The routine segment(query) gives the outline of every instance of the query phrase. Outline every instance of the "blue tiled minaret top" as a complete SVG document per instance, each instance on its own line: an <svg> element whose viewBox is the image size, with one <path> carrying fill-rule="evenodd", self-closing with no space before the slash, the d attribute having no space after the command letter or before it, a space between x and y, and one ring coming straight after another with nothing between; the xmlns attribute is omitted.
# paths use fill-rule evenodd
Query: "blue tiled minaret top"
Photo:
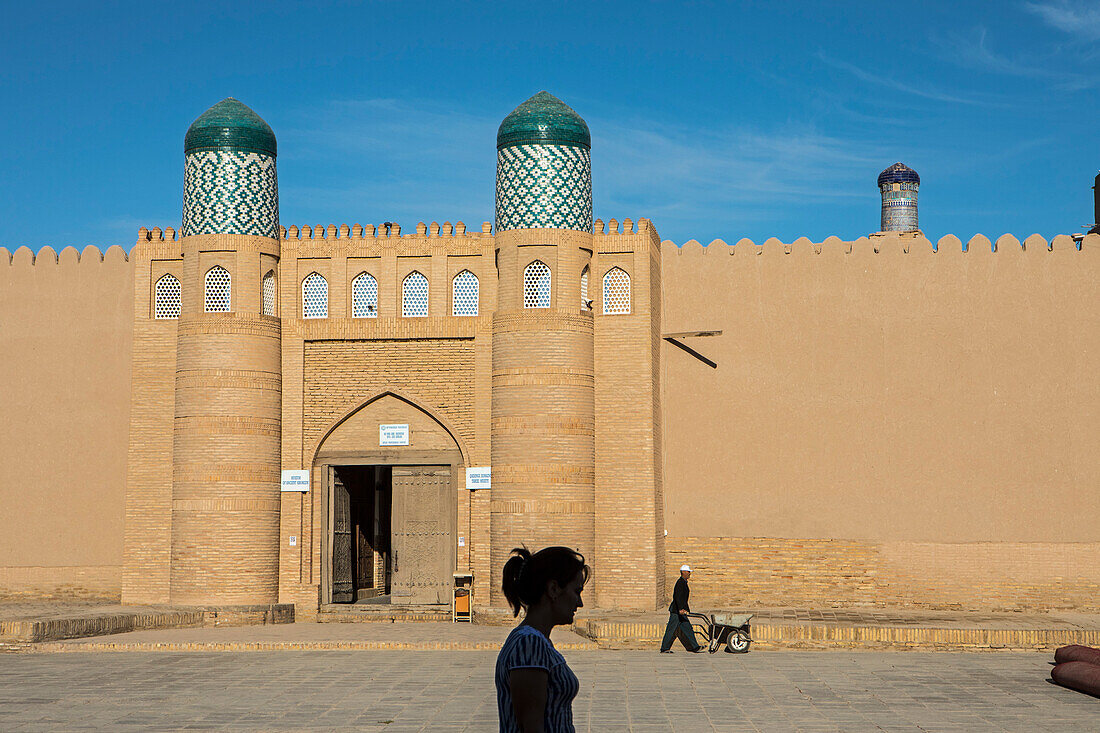
<svg viewBox="0 0 1100 733"><path fill-rule="evenodd" d="M900 162L896 162L881 172L878 177L878 185L906 182L920 183L920 178L916 171Z"/></svg>
<svg viewBox="0 0 1100 733"><path fill-rule="evenodd" d="M920 182L918 173L899 161L883 170L879 175L877 180L881 195L881 231L894 231L907 232L918 231L918 216L917 199Z"/></svg>
<svg viewBox="0 0 1100 733"><path fill-rule="evenodd" d="M276 138L270 126L251 109L236 99L228 98L210 108L191 124L185 136L185 181L182 235L215 234L239 234L279 238L278 188L275 162L277 153Z"/></svg>
<svg viewBox="0 0 1100 733"><path fill-rule="evenodd" d="M587 124L573 109L546 91L542 91L528 99L505 118L498 129L497 139L498 161L496 187L496 227L498 231L526 228L552 228L591 231L592 215L590 151L591 139Z"/></svg>

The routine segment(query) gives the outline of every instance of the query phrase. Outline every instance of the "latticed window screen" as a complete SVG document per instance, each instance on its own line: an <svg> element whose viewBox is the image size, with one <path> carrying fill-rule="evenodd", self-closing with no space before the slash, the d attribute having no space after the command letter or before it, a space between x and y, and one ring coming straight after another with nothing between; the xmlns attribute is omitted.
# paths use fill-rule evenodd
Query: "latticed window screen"
<svg viewBox="0 0 1100 733"><path fill-rule="evenodd" d="M302 289L302 311L304 319L317 318L326 318L328 314L328 282L320 273L313 272L303 280Z"/></svg>
<svg viewBox="0 0 1100 733"><path fill-rule="evenodd" d="M428 279L421 273L414 271L404 279L402 287L402 315L406 317L424 317L428 315Z"/></svg>
<svg viewBox="0 0 1100 733"><path fill-rule="evenodd" d="M537 260L528 265L524 271L524 290L523 303L525 308L550 308L551 296L551 269L544 263Z"/></svg>
<svg viewBox="0 0 1100 733"><path fill-rule="evenodd" d="M175 319L179 317L181 308L181 284L172 274L166 274L155 283L154 300L154 318L159 319Z"/></svg>
<svg viewBox="0 0 1100 733"><path fill-rule="evenodd" d="M229 312L231 308L231 278L229 272L220 266L215 266L208 271L205 276L205 287L204 308L205 312Z"/></svg>
<svg viewBox="0 0 1100 733"><path fill-rule="evenodd" d="M352 318L377 318L377 298L378 292L376 279L368 273L364 272L356 276L352 282Z"/></svg>
<svg viewBox="0 0 1100 733"><path fill-rule="evenodd" d="M273 270L265 274L262 281L261 293L262 297L262 314L268 316L275 316L275 275Z"/></svg>
<svg viewBox="0 0 1100 733"><path fill-rule="evenodd" d="M464 270L455 276L453 280L453 316L477 316L479 304L479 280L471 271Z"/></svg>
<svg viewBox="0 0 1100 733"><path fill-rule="evenodd" d="M629 275L619 267L614 267L605 274L603 281L603 314L630 314L631 285Z"/></svg>
<svg viewBox="0 0 1100 733"><path fill-rule="evenodd" d="M581 274L580 284L581 296L581 309L586 310L590 309L589 300L589 267L586 265Z"/></svg>

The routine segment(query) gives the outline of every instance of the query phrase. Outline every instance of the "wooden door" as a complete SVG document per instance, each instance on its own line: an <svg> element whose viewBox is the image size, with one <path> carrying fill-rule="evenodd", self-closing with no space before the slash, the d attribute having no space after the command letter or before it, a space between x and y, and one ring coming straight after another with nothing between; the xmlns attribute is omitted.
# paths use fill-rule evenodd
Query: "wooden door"
<svg viewBox="0 0 1100 733"><path fill-rule="evenodd" d="M392 470L392 598L395 603L449 603L454 562L451 529L454 512L451 493L451 470L449 466L402 466Z"/></svg>
<svg viewBox="0 0 1100 733"><path fill-rule="evenodd" d="M332 603L354 602L354 592L352 554L352 523L350 493L337 471L332 471L333 500L332 593Z"/></svg>

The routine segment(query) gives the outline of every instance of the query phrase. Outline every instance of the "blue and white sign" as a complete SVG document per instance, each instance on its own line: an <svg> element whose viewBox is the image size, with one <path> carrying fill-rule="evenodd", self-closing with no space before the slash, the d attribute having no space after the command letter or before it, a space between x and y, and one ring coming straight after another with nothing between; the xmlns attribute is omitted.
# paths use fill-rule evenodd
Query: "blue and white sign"
<svg viewBox="0 0 1100 733"><path fill-rule="evenodd" d="M380 424L379 429L380 439L379 446L406 446L410 444L409 439L409 424Z"/></svg>
<svg viewBox="0 0 1100 733"><path fill-rule="evenodd" d="M491 488L491 467L468 467L466 470L466 489L471 490L484 489Z"/></svg>
<svg viewBox="0 0 1100 733"><path fill-rule="evenodd" d="M309 470L283 470L281 473L281 490L285 492L308 492L310 483Z"/></svg>

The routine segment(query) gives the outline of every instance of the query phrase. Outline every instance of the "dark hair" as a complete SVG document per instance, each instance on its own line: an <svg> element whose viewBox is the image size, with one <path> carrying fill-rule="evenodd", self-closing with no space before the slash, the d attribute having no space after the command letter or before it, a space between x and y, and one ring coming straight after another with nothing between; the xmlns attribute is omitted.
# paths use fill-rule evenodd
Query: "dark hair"
<svg viewBox="0 0 1100 733"><path fill-rule="evenodd" d="M583 555L571 548L560 546L547 547L533 554L525 546L513 549L503 568L502 591L517 617L521 609L525 610L539 601L545 592L547 583L553 579L562 587L573 581L578 574L583 575L583 583L587 582L590 572Z"/></svg>

